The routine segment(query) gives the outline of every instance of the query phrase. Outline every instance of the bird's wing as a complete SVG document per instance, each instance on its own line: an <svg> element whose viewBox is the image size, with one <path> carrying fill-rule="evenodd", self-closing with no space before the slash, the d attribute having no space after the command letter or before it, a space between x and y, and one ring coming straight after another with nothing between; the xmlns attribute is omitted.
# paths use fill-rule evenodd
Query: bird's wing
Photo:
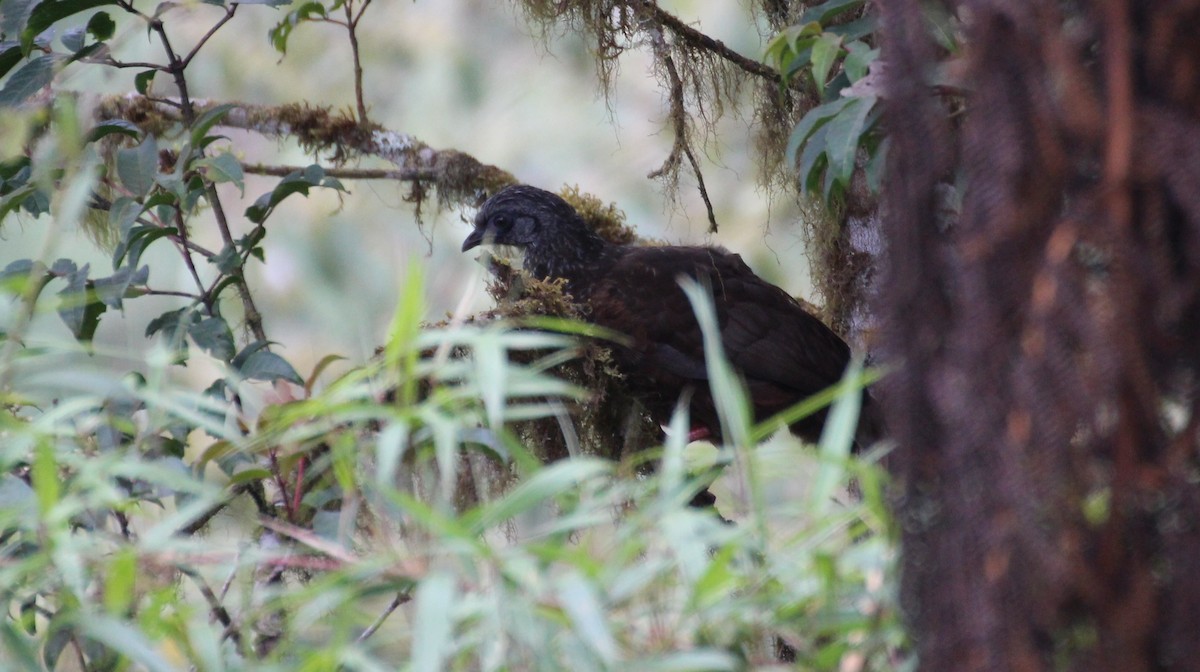
<svg viewBox="0 0 1200 672"><path fill-rule="evenodd" d="M688 275L711 288L725 354L751 385L765 382L799 398L824 389L838 381L849 359L849 349L842 340L783 291L756 276L737 255L712 248L696 247L628 247L604 277L594 284L590 302L595 322L633 336L640 355L649 363L684 379L705 379L703 339L689 301L678 284L679 275Z"/></svg>

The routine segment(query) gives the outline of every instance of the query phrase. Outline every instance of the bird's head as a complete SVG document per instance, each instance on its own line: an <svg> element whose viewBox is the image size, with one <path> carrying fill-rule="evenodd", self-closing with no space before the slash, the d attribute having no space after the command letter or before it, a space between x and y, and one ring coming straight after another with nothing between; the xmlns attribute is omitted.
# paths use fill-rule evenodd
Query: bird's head
<svg viewBox="0 0 1200 672"><path fill-rule="evenodd" d="M586 227L570 204L551 192L527 185L517 185L504 188L487 200L475 218L474 229L464 242L462 248L464 252L483 244L508 245L520 248L535 246L549 237L571 236L578 233L574 229L586 232Z"/></svg>
<svg viewBox="0 0 1200 672"><path fill-rule="evenodd" d="M505 187L486 201L475 218L474 229L461 246L464 252L483 244L506 245L523 250L523 267L536 277L567 278L570 282L583 270L603 263L608 256L605 252L614 248L591 229L569 203L551 192L525 185Z"/></svg>

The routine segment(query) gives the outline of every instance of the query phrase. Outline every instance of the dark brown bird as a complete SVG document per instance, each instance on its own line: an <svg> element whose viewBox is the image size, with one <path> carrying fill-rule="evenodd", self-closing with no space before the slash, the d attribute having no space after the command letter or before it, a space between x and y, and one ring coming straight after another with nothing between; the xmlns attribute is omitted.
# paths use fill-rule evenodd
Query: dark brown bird
<svg viewBox="0 0 1200 672"><path fill-rule="evenodd" d="M846 343L784 291L756 276L738 255L713 246L637 246L612 244L597 235L565 200L548 191L524 185L505 188L487 201L475 218L474 229L461 246L464 252L486 242L524 249L524 269L537 278L565 278L567 291L580 306L589 322L630 336L630 344L614 348L615 359L628 384L657 422L667 422L681 394L691 394L690 410L695 436L719 435L719 421L709 386L701 331L690 304L677 279L686 275L710 287L725 353L746 384L756 421L761 421L840 381L851 357ZM820 413L793 424L791 430L809 441L818 439L825 417Z"/></svg>

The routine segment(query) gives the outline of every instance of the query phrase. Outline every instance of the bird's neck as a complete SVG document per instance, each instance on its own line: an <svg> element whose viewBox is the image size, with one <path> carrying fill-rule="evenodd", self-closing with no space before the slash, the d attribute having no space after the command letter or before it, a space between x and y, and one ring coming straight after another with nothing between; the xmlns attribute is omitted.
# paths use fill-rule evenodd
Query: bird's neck
<svg viewBox="0 0 1200 672"><path fill-rule="evenodd" d="M613 263L618 246L605 240L594 233L587 231L575 236L559 236L540 241L535 245L528 246L525 251L524 269L536 278L562 278L567 280L569 290L579 291L594 274L602 273Z"/></svg>

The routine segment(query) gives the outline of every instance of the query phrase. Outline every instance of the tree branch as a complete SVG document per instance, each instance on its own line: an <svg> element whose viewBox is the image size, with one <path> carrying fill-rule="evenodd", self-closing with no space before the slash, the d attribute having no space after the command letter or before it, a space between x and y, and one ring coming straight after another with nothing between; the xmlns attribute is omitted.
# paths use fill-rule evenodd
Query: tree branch
<svg viewBox="0 0 1200 672"><path fill-rule="evenodd" d="M357 169L330 167L324 167L325 175L341 179L387 179L399 181L409 181L417 179L432 179L432 174L426 171L416 175L411 171L376 169ZM282 177L304 170L304 166L273 165L242 163L243 173Z"/></svg>
<svg viewBox="0 0 1200 672"><path fill-rule="evenodd" d="M730 48L725 44L686 24L682 20L658 6L654 1L643 0L641 10L649 13L653 20L689 46L711 52L747 73L766 79L777 84L784 83L781 73L767 65L744 56ZM799 90L802 86L797 82L787 82L789 87Z"/></svg>
<svg viewBox="0 0 1200 672"><path fill-rule="evenodd" d="M388 160L398 168L394 171L353 173L347 168L347 176L369 179L394 179L412 182L417 186L437 185L439 202L477 205L479 198L517 181L513 175L498 167L483 163L466 153L452 149L434 149L411 135L387 130L374 123L360 123L355 119L329 110L298 105L266 106L239 104L218 122L222 127L243 129L274 138L292 138L314 154L330 152L334 163L343 163L353 158L371 156ZM137 124L182 121L181 112L170 105L150 102L141 96L113 96L101 102L99 112L103 117L127 119ZM214 101L194 102L194 110L198 115L220 103ZM261 166L261 174L279 175L283 167Z"/></svg>
<svg viewBox="0 0 1200 672"><path fill-rule="evenodd" d="M674 142L670 154L660 167L647 176L652 179L665 176L674 185L682 155L687 158L697 181L697 187L706 206L710 234L717 232L718 227L713 206L709 197L699 163L694 154L689 138L688 117L685 106L683 83L660 27L650 28L652 49L666 70L670 86L669 97L671 109L670 115L674 129Z"/></svg>

